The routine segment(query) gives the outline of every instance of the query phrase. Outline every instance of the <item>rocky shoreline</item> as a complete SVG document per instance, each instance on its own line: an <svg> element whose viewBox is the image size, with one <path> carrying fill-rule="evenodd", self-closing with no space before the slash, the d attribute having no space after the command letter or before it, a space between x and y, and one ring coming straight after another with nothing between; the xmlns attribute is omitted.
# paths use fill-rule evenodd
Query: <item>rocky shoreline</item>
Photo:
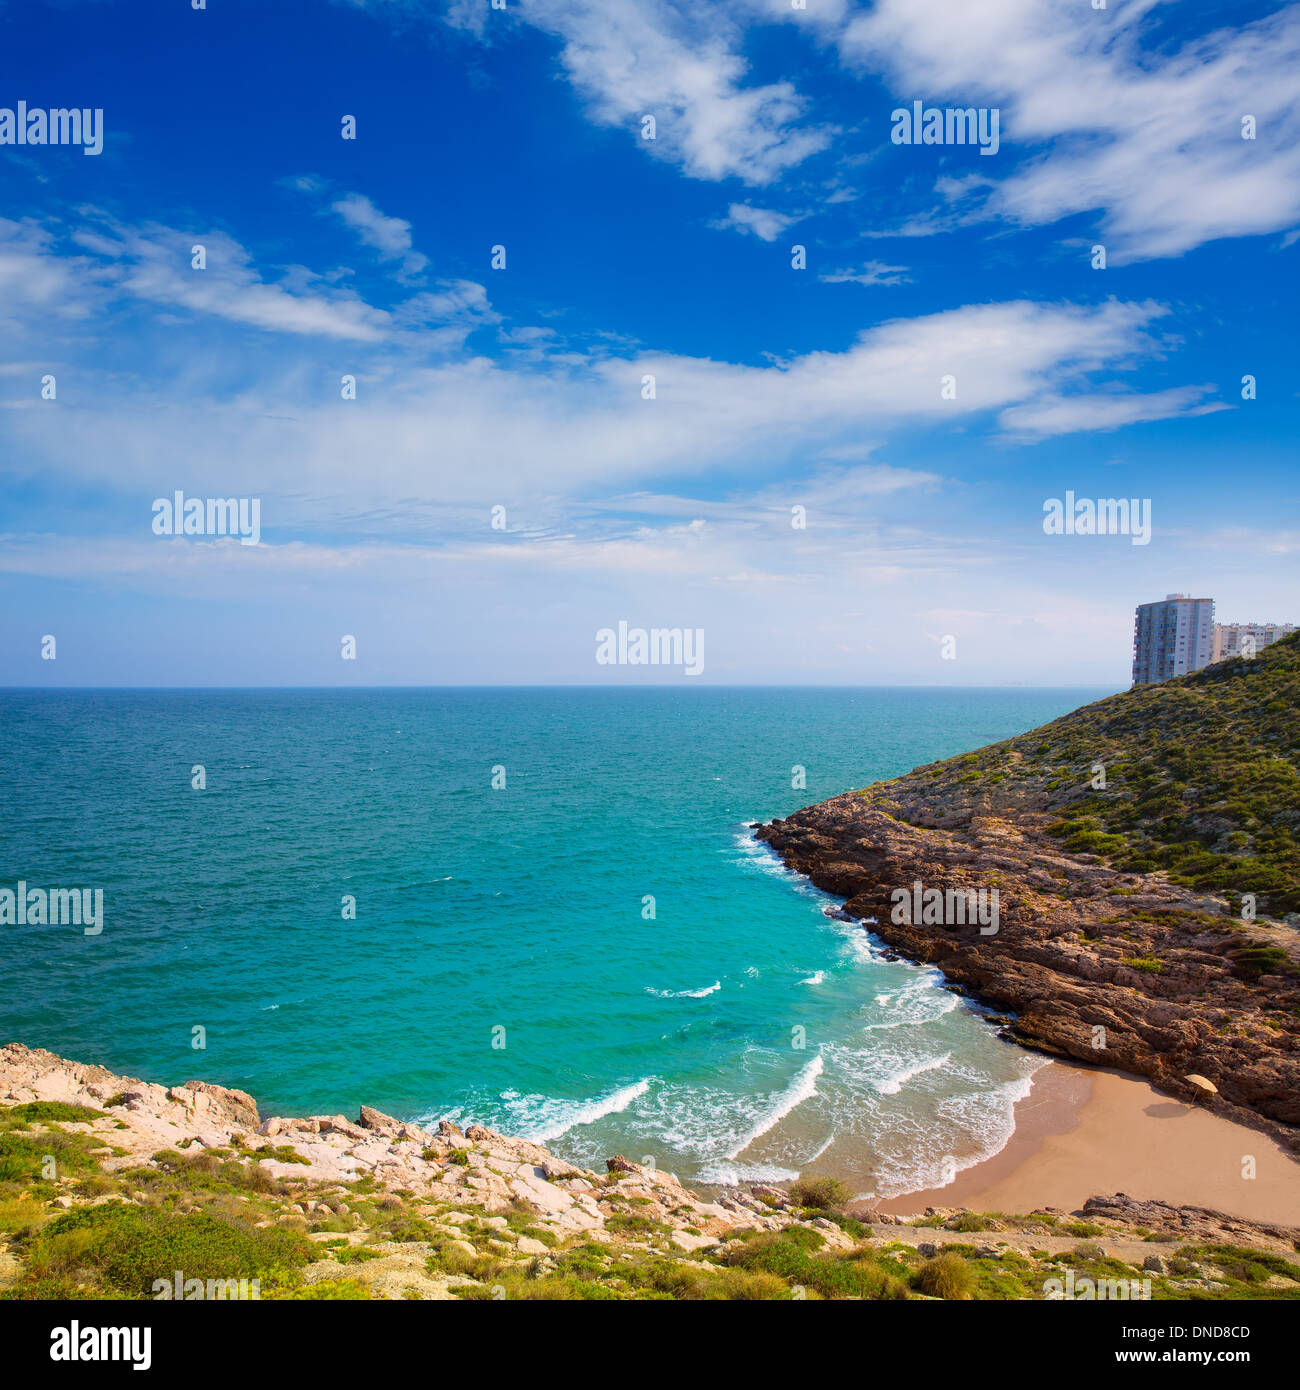
<svg viewBox="0 0 1300 1390"><path fill-rule="evenodd" d="M687 1190L675 1176L615 1155L608 1162L609 1172L621 1175L614 1193L608 1177L578 1168L528 1140L506 1137L475 1123L462 1128L446 1120L430 1131L362 1105L355 1122L342 1115L262 1118L250 1094L194 1080L171 1088L115 1074L102 1067L69 1061L49 1052L12 1044L0 1048L0 1105L52 1100L102 1110L115 1153L104 1157L102 1167L107 1174L157 1163L158 1152L174 1151L192 1157L207 1152L240 1152L275 1180L346 1184L368 1179L386 1190L403 1190L451 1204L483 1205L489 1212L523 1200L536 1208L539 1221L559 1235L599 1232L630 1203L654 1208L654 1218L671 1228L671 1242L686 1252L716 1243L740 1224L778 1230L792 1221L748 1189L735 1189L710 1202ZM816 1217L809 1223L833 1242L840 1233L829 1221ZM524 1254L545 1254L525 1243ZM761 1194L786 1195L760 1186Z"/></svg>
<svg viewBox="0 0 1300 1390"><path fill-rule="evenodd" d="M951 982L1008 1016L1004 1033L1029 1049L1142 1076L1172 1095L1209 1105L1226 1118L1265 1130L1294 1154L1300 1155L1300 936L1289 922L1260 919L1249 924L1251 941L1264 940L1292 964L1250 977L1237 969L1233 955L1243 937L1226 898L1171 884L1163 875L1120 872L1096 855L1069 853L1048 830L1056 815L1013 793L975 796L960 784L959 762L919 770L902 779L847 793L754 829L754 834L818 887L845 900L844 912L907 959L936 965ZM1000 914L996 933L981 934L980 925L915 922L896 906L895 890L998 890ZM1191 1074L1209 1079L1217 1095L1187 1079Z"/></svg>

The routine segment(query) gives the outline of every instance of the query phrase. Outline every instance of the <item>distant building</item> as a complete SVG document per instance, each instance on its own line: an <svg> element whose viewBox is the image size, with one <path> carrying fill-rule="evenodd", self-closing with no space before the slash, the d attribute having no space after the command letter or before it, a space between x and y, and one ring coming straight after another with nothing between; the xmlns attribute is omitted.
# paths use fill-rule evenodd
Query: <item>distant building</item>
<svg viewBox="0 0 1300 1390"><path fill-rule="evenodd" d="M1139 605L1136 611L1134 640L1133 685L1158 682L1194 671L1210 664L1212 657L1214 621L1214 600L1172 593L1162 601Z"/></svg>
<svg viewBox="0 0 1300 1390"><path fill-rule="evenodd" d="M1262 624L1246 623L1242 624L1214 624L1211 661L1216 662L1227 659L1255 653L1297 630L1294 624Z"/></svg>

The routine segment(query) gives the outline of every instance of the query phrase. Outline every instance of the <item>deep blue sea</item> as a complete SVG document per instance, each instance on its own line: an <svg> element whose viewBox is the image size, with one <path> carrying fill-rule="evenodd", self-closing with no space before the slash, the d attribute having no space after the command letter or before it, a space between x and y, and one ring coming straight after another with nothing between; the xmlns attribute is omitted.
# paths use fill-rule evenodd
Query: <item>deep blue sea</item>
<svg viewBox="0 0 1300 1390"><path fill-rule="evenodd" d="M1015 1101L1042 1060L1005 1043L929 969L883 961L864 931L826 916L831 902L752 841L747 824L1033 727L1108 692L1094 690L658 688L0 692L0 886L102 887L105 929L93 938L70 926L0 926L0 1041L20 1041L166 1084L195 1077L252 1091L265 1113L353 1113L360 1102L409 1118L475 1119L589 1165L618 1150L702 1182L835 1171L862 1193L907 1191L936 1180L946 1158L963 1167L1006 1143ZM206 789L191 787L193 766L206 769Z"/></svg>

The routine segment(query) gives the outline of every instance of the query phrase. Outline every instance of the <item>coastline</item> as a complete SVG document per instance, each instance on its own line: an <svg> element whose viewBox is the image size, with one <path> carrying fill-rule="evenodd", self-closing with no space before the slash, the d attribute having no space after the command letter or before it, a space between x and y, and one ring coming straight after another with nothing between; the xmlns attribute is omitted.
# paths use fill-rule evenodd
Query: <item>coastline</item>
<svg viewBox="0 0 1300 1390"><path fill-rule="evenodd" d="M1294 803L1295 708L1300 700L1300 633L1247 662L1219 663L1166 682L1137 686L1010 739L836 796L754 829L789 867L843 902L845 916L873 924L871 931L907 960L934 965L953 984L1007 1017L1004 1036L1053 1057L1114 1069L1253 1131L1241 1155L1272 1149L1252 1137L1259 1127L1291 1153L1300 1153L1300 870L1285 809ZM1249 771L1265 748L1278 760L1283 782L1263 793ZM1130 1105L1118 1109L1125 1131L1146 1131ZM1121 778L1093 780L1107 767L1127 769ZM1260 878L1260 894L1240 888Z"/></svg>
<svg viewBox="0 0 1300 1390"><path fill-rule="evenodd" d="M861 1210L884 1215L916 1215L931 1206L1026 1213L1045 1206L1072 1213L1098 1192L1122 1192L1135 1199L1206 1208L1247 1220L1292 1225L1300 1223L1300 1166L1266 1133L1240 1125L1207 1109L1163 1094L1145 1081L1114 1071L1055 1061L1035 1072L1028 1095L1015 1105L1015 1133L998 1153L958 1173L953 1183L860 1205ZM1242 1176L1246 1156L1254 1158L1254 1178Z"/></svg>

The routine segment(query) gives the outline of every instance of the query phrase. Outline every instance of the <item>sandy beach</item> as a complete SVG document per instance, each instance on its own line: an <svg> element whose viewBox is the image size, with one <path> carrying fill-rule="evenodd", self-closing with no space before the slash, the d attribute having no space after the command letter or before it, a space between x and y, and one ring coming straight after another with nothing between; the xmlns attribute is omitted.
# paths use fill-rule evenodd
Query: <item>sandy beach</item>
<svg viewBox="0 0 1300 1390"><path fill-rule="evenodd" d="M1022 1213L1045 1206L1074 1211L1091 1195L1123 1192L1135 1198L1206 1207L1253 1220L1300 1225L1300 1166L1266 1135L1164 1095L1142 1081L1118 1073L1053 1062L1036 1073L1030 1093L1016 1108L1016 1131L1002 1152L959 1174L951 1185L891 1198L875 1207L879 1212L905 1214L936 1206ZM1246 1177L1248 1155L1254 1158L1254 1178Z"/></svg>

